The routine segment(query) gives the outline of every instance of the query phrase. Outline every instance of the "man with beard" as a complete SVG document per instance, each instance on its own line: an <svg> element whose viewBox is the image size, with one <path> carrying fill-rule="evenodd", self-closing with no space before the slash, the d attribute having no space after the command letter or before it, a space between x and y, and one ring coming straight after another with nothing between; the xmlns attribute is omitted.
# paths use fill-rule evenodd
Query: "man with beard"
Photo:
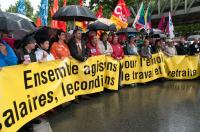
<svg viewBox="0 0 200 132"><path fill-rule="evenodd" d="M73 37L69 42L69 47L72 57L81 62L82 62L86 61L88 57L86 49L86 44L82 39L82 32L81 30L77 28L78 29L75 29L73 33Z"/></svg>

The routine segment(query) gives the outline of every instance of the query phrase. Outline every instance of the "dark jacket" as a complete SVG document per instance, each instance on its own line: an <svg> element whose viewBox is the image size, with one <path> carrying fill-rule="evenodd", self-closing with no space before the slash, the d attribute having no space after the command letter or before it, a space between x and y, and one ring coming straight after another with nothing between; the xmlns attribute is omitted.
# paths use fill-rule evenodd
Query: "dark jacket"
<svg viewBox="0 0 200 132"><path fill-rule="evenodd" d="M176 47L176 48L178 55L189 55L189 46L187 44L183 44L181 43L177 46Z"/></svg>
<svg viewBox="0 0 200 132"><path fill-rule="evenodd" d="M189 46L189 54L191 55L195 55L195 54L200 52L200 48L199 48L198 44L193 44Z"/></svg>
<svg viewBox="0 0 200 132"><path fill-rule="evenodd" d="M19 64L23 63L25 61L24 57L25 55L29 55L30 59L30 62L36 62L37 61L34 49L31 53L28 53L26 49L24 48L20 48L22 49L18 49L16 52L16 54L19 60Z"/></svg>
<svg viewBox="0 0 200 132"><path fill-rule="evenodd" d="M68 44L72 57L79 61L83 62L84 61L86 60L84 59L88 57L87 52L86 44L85 41L82 40L81 42L82 52L80 55L78 52L78 47L74 38L72 38L69 42L69 44Z"/></svg>

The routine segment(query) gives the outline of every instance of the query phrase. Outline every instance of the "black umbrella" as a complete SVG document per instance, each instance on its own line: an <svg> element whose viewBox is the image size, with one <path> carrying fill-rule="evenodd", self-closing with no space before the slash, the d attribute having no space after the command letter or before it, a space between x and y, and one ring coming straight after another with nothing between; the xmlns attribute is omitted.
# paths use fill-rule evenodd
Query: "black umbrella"
<svg viewBox="0 0 200 132"><path fill-rule="evenodd" d="M27 31L32 31L36 29L36 28L32 22L22 17L21 17L18 15L11 13L4 12L0 11L0 31L8 32L12 31L21 30L25 31L29 32Z"/></svg>
<svg viewBox="0 0 200 132"><path fill-rule="evenodd" d="M130 33L138 33L138 32L135 28L127 27L128 28L123 28L117 31L116 34Z"/></svg>
<svg viewBox="0 0 200 132"><path fill-rule="evenodd" d="M95 15L86 7L75 5L68 5L70 6L63 7L58 10L54 15L52 18L55 20L66 21L95 21L97 19Z"/></svg>
<svg viewBox="0 0 200 132"><path fill-rule="evenodd" d="M150 28L149 34L146 30L142 30L142 33L145 35L160 34L164 34L165 33L161 30L160 29L156 29L152 28L151 30Z"/></svg>
<svg viewBox="0 0 200 132"><path fill-rule="evenodd" d="M111 24L109 27L109 31L111 31L116 32L117 30L116 25L115 24Z"/></svg>
<svg viewBox="0 0 200 132"><path fill-rule="evenodd" d="M90 30L94 30L94 31L98 30L102 30L107 31L109 30L109 26L99 21L95 21L94 23L89 24L87 28Z"/></svg>
<svg viewBox="0 0 200 132"><path fill-rule="evenodd" d="M27 37L31 37L30 36L34 38L35 38L35 39L38 44L42 41L40 40L50 40L50 42L54 42L54 40L59 29L49 27L45 26L44 26L42 27L41 27L38 29L30 33L29 33L22 38L18 44L17 48L23 47L25 40L26 42Z"/></svg>

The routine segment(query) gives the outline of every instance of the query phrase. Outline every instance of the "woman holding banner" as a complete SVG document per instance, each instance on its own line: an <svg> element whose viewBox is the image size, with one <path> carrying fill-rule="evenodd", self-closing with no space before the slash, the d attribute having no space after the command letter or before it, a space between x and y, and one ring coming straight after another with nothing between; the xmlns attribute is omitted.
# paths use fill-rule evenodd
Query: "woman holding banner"
<svg viewBox="0 0 200 132"><path fill-rule="evenodd" d="M101 34L100 41L98 42L98 46L100 50L100 53L104 55L110 55L114 52L113 51L111 44L108 42L107 38L108 40L108 34L104 32L104 33Z"/></svg>
<svg viewBox="0 0 200 132"><path fill-rule="evenodd" d="M124 56L124 51L122 46L119 42L118 40L118 36L117 35L113 35L112 42L112 46L113 50L112 57L118 60L121 60Z"/></svg>
<svg viewBox="0 0 200 132"><path fill-rule="evenodd" d="M90 40L87 45L88 51L87 49L88 55L89 57L94 56L101 55L100 50L98 46L98 39L96 35L95 36L91 36L89 40Z"/></svg>

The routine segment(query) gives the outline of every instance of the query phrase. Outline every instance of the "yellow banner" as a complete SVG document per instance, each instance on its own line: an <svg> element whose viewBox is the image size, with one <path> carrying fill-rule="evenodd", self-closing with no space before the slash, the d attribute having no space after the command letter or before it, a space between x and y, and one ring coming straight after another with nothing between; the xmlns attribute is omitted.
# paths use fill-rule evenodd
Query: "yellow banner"
<svg viewBox="0 0 200 132"><path fill-rule="evenodd" d="M3 68L0 72L0 115L1 113L0 122L0 132L13 132L18 130L19 128L32 119L61 104L68 101L73 100L75 96L94 93L98 92L103 91L105 86L110 89L114 89L117 90L118 82L118 76L114 75L118 72L119 63L110 57L100 56L89 58L85 63L81 63L73 59L66 59L62 61L53 61L40 64L36 63L33 63L27 66L21 65Z"/></svg>
<svg viewBox="0 0 200 132"><path fill-rule="evenodd" d="M200 75L199 72L199 56L175 56L173 57L165 57L165 61L166 67L165 66L166 72L166 78L173 79L192 79L196 78Z"/></svg>
<svg viewBox="0 0 200 132"><path fill-rule="evenodd" d="M165 66L164 55L161 53L157 54L154 54L150 59L137 56L127 56L121 61L122 73L122 84L140 83L148 82L156 79L161 77L165 77Z"/></svg>
<svg viewBox="0 0 200 132"><path fill-rule="evenodd" d="M199 72L199 56L180 56L168 57L166 56L162 53L157 53L159 54L154 54L150 59L137 56L127 56L121 61L120 65L122 68L122 77L121 75L122 80L122 84L141 83L143 83L151 81L159 78L178 79L192 79L196 78L200 75Z"/></svg>
<svg viewBox="0 0 200 132"><path fill-rule="evenodd" d="M33 63L27 66L23 65L20 65L8 67L4 67L0 72L0 132L13 132L18 130L22 126L34 118L59 105L69 101L75 99L75 96L100 92L106 88L112 90L118 90L119 78L120 78L122 84L143 83L162 77L172 79L192 79L199 76L199 56L184 56L166 57L162 52L154 55L149 59L136 56L125 56L125 58L120 61L115 60L109 56L98 56L89 58L86 62L81 63L73 59L58 60L39 64L40 63Z"/></svg>

